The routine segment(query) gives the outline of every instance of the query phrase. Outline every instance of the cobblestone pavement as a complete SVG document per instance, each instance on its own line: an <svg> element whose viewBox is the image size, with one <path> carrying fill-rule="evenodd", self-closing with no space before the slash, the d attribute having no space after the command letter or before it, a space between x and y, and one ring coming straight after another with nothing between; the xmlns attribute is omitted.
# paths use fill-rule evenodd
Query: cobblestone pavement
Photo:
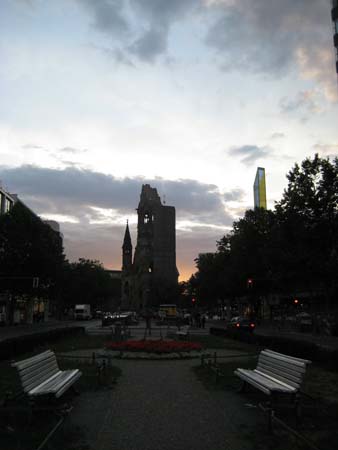
<svg viewBox="0 0 338 450"><path fill-rule="evenodd" d="M122 376L113 390L96 393L83 394L78 398L75 407L64 426L65 435L77 429L78 445L70 448L105 450L222 450L232 449L251 450L256 448L249 438L256 433L266 433L266 419L261 411L246 404L246 399L233 390L223 391L208 391L196 377L191 367L199 363L195 360L173 361L125 361L117 360L113 363L122 369Z"/></svg>

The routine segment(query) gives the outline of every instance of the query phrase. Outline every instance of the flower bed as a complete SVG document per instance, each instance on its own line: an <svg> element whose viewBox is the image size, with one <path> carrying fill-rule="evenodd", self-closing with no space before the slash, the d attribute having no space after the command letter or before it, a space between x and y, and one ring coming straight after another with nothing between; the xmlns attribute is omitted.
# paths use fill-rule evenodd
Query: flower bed
<svg viewBox="0 0 338 450"><path fill-rule="evenodd" d="M195 351L201 351L202 345L198 343L192 342L175 341L163 340L130 340L122 342L110 342L105 345L106 349L111 350L127 352L140 352L162 354L177 353Z"/></svg>

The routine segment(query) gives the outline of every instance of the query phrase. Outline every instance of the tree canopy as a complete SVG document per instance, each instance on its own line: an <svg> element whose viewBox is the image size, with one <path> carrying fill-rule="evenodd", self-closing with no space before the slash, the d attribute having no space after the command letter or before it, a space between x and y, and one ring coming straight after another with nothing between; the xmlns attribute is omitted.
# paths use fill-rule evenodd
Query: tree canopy
<svg viewBox="0 0 338 450"><path fill-rule="evenodd" d="M288 184L280 202L276 203L274 211L260 208L246 211L244 217L234 222L232 230L217 242L216 253L200 254L196 260L197 271L194 276L194 288L201 301L206 298L209 305L215 304L216 299L229 298L248 294L248 279L252 280L251 287L257 295L278 292L290 293L300 291L323 292L327 299L333 300L337 298L338 255L338 157L331 161L316 155L312 158L307 158L300 165L296 164L287 175Z"/></svg>

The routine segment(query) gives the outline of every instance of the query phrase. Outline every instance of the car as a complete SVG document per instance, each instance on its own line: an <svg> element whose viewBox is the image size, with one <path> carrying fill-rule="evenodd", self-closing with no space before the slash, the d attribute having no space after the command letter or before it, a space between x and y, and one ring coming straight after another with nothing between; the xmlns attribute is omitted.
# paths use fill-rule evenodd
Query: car
<svg viewBox="0 0 338 450"><path fill-rule="evenodd" d="M309 313L305 312L301 312L296 315L296 321L298 329L298 330L302 332L307 331L312 331L313 324L313 320L311 315Z"/></svg>
<svg viewBox="0 0 338 450"><path fill-rule="evenodd" d="M232 318L229 323L228 326L229 329L240 331L253 332L256 326L255 322L246 318L237 316Z"/></svg>
<svg viewBox="0 0 338 450"><path fill-rule="evenodd" d="M114 321L112 313L108 312L104 312L106 313L102 313L102 317L101 318L102 322L102 326L107 326L112 325Z"/></svg>

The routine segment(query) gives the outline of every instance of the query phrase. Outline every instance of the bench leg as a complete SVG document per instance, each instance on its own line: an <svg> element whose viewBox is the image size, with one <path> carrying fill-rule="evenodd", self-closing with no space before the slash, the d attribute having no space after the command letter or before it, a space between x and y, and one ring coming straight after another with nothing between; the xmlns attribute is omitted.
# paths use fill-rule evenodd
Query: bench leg
<svg viewBox="0 0 338 450"><path fill-rule="evenodd" d="M247 392L248 383L244 381L242 381L242 383L239 389L238 390L239 393L243 393Z"/></svg>
<svg viewBox="0 0 338 450"><path fill-rule="evenodd" d="M268 410L268 432L271 433L272 433L272 427L273 423L274 411L271 405L269 405Z"/></svg>
<svg viewBox="0 0 338 450"><path fill-rule="evenodd" d="M301 408L300 397L298 394L295 399L295 406L296 420L298 424L301 420Z"/></svg>

